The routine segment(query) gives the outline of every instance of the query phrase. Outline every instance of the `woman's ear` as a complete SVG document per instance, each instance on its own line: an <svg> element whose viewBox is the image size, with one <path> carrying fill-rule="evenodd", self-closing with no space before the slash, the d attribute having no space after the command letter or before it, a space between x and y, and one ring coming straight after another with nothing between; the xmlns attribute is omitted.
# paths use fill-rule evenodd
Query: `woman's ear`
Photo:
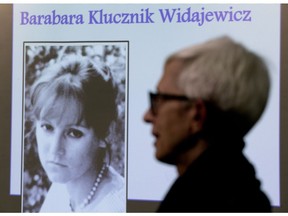
<svg viewBox="0 0 288 216"><path fill-rule="evenodd" d="M191 115L191 124L190 122L191 132L193 133L197 133L203 130L203 127L205 122L207 118L207 108L205 102L201 99L197 99L193 104L190 109Z"/></svg>

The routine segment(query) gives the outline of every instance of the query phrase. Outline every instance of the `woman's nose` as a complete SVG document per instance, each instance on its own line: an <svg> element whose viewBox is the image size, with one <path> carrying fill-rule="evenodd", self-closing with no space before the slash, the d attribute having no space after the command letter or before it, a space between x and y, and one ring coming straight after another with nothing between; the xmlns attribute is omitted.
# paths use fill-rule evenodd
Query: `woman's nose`
<svg viewBox="0 0 288 216"><path fill-rule="evenodd" d="M50 153L55 154L62 155L66 152L65 151L64 145L65 139L62 134L57 132L56 134L55 132L50 140Z"/></svg>

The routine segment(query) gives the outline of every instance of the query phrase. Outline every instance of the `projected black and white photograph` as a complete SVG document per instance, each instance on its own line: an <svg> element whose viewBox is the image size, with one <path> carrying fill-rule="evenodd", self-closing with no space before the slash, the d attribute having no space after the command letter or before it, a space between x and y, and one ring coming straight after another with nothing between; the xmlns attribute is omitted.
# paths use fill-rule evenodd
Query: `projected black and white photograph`
<svg viewBox="0 0 288 216"><path fill-rule="evenodd" d="M126 154L125 136L126 126L126 86L128 50L128 41L118 42L76 42L72 43L48 42L24 42L24 70L23 97L24 105L23 128L22 207L22 212L126 212Z"/></svg>

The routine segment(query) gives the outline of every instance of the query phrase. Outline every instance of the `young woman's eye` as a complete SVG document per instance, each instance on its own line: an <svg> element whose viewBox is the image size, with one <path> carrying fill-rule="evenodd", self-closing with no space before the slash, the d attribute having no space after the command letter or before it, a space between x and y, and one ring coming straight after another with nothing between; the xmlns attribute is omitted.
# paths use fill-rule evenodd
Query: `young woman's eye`
<svg viewBox="0 0 288 216"><path fill-rule="evenodd" d="M70 129L68 132L68 135L74 138L80 138L84 135L83 132L79 131L81 130L74 129Z"/></svg>
<svg viewBox="0 0 288 216"><path fill-rule="evenodd" d="M54 128L53 127L52 125L48 124L41 124L41 128L46 131L51 132L52 132Z"/></svg>

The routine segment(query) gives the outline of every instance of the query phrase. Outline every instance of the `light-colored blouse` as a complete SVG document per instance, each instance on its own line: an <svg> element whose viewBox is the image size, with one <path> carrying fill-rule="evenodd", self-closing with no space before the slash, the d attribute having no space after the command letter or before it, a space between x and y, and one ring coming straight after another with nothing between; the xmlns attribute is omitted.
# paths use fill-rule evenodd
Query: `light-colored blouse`
<svg viewBox="0 0 288 216"><path fill-rule="evenodd" d="M126 191L124 178L110 166L108 169L107 175L101 184L101 189L97 190L95 197L86 207L81 210L83 212L126 212ZM69 195L66 188L65 184L53 183L50 188L48 192L44 202L41 208L40 212L71 212L70 201Z"/></svg>

